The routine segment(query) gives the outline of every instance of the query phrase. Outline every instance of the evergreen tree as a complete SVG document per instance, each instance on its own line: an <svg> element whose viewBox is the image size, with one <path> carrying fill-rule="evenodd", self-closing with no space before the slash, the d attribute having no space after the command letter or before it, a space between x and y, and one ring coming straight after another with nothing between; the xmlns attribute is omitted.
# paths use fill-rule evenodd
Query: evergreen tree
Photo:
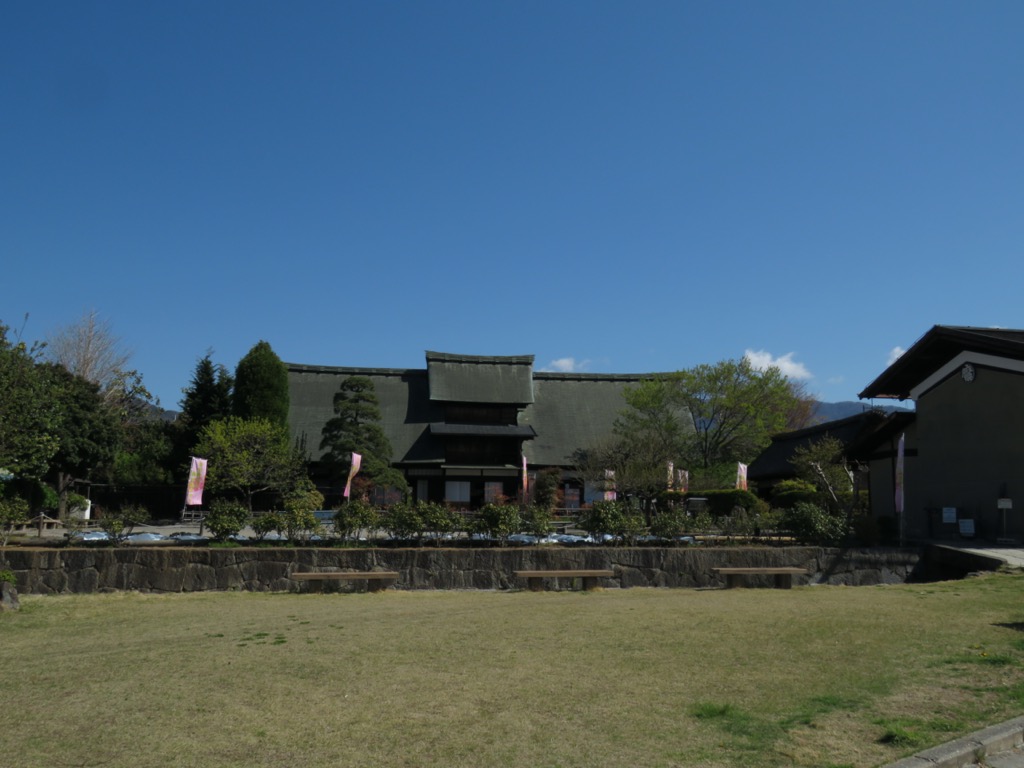
<svg viewBox="0 0 1024 768"><path fill-rule="evenodd" d="M20 341L14 342L8 340L8 327L0 322L0 472L8 473L19 479L39 480L46 472L59 444L56 429L59 413L50 395L46 380L37 363L39 348Z"/></svg>
<svg viewBox="0 0 1024 768"><path fill-rule="evenodd" d="M285 365L273 351L269 343L261 340L242 359L236 368L232 406L233 415L243 419L265 419L278 426L286 427L289 407L288 377Z"/></svg>
<svg viewBox="0 0 1024 768"><path fill-rule="evenodd" d="M62 519L66 514L67 495L74 480L89 479L92 472L102 465L113 461L120 436L119 425L113 412L107 407L98 385L67 371L62 365L44 364L42 368L49 382L52 396L58 407L59 419L55 433L58 439L58 449L51 460L52 479L59 495L59 512Z"/></svg>
<svg viewBox="0 0 1024 768"><path fill-rule="evenodd" d="M178 422L183 432L186 451L192 449L205 426L215 420L227 418L232 413L232 396L233 378L225 366L213 363L209 351L197 364L189 387L183 390L184 397L180 403L181 411Z"/></svg>
<svg viewBox="0 0 1024 768"><path fill-rule="evenodd" d="M405 485L404 480L398 472L389 469L392 452L392 447L380 423L381 413L373 382L366 376L350 376L342 382L333 402L336 416L327 422L322 431L321 449L328 451L324 459L334 466L338 476L347 473L353 452L363 455L360 475L375 482L401 487Z"/></svg>

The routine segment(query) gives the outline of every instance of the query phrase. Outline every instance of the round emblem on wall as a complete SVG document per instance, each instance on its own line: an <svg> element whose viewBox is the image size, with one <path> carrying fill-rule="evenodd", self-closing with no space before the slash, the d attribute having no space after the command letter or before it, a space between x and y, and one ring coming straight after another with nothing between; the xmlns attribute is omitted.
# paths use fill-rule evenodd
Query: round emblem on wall
<svg viewBox="0 0 1024 768"><path fill-rule="evenodd" d="M961 376L964 381L969 383L975 379L976 373L974 366L968 362L961 368Z"/></svg>

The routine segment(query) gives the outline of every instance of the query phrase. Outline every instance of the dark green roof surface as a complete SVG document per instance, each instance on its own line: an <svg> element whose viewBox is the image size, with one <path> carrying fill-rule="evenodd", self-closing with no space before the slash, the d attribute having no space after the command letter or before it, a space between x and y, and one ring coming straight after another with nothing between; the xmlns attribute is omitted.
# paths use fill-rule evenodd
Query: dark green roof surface
<svg viewBox="0 0 1024 768"><path fill-rule="evenodd" d="M392 445L394 461L442 461L443 457L442 445L427 434L428 423L444 420L443 405L432 403L429 398L426 370L378 369L305 366L286 364L288 368L290 399L289 424L294 438L304 439L311 457L318 458L325 452L319 449L323 425L334 416L333 399L344 379L350 376L365 376L373 381L381 409L382 426Z"/></svg>
<svg viewBox="0 0 1024 768"><path fill-rule="evenodd" d="M448 354L428 351L426 355L428 369L431 400L449 402L476 403L526 404L534 402L532 380L534 356L472 356Z"/></svg>
<svg viewBox="0 0 1024 768"><path fill-rule="evenodd" d="M464 436L505 437L528 439L535 437L535 431L529 426L474 424L433 423L429 425L431 434L435 435Z"/></svg>
<svg viewBox="0 0 1024 768"><path fill-rule="evenodd" d="M567 466L575 463L573 455L577 450L595 446L612 433L615 420L626 406L624 394L625 387L637 385L645 376L641 375L617 375L538 373L534 376L535 402L520 415L520 424L532 425L539 436L523 446L529 464L558 466Z"/></svg>
<svg viewBox="0 0 1024 768"><path fill-rule="evenodd" d="M438 370L444 378L451 372L447 364L464 365L464 371L476 370L501 398L509 398L509 380L522 392L522 371L530 371L531 400L525 403L516 399L482 399L488 390L482 382L462 381L459 386L476 392L477 401L522 404L516 436L527 437L531 427L537 437L523 441L523 450L531 466L572 466L575 451L593 446L612 433L614 422L625 406L624 390L655 374L580 374L532 372L532 358L504 358L520 362L492 364L439 359L461 357L430 354L443 367L428 370L331 367L288 364L290 396L289 424L294 438L304 439L311 457L318 458L325 452L320 449L321 430L333 414L333 398L344 379L355 374L372 379L382 412L382 425L393 446L393 463L440 463L444 460L443 439L430 426L445 422L445 403L434 399L430 380ZM491 377L495 367L511 375ZM467 402L463 391L456 402ZM496 358L474 358L485 362Z"/></svg>

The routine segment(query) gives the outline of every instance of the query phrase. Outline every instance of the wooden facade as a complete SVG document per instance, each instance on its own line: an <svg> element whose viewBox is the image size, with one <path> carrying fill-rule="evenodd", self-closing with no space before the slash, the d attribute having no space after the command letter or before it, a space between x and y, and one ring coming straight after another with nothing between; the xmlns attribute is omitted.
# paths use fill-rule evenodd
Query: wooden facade
<svg viewBox="0 0 1024 768"><path fill-rule="evenodd" d="M381 424L393 447L392 465L404 473L415 499L447 502L470 510L501 497L517 499L523 484L523 467L531 477L542 469L555 468L562 472L563 492L568 504L579 504L587 495L574 471L575 453L595 445L612 433L614 422L625 405L624 390L653 374L595 374L534 371L534 356L470 356L427 351L425 369L386 369L314 366L289 364L290 426L294 438L306 444L318 482L331 500L338 489L329 486L324 471L316 471L325 451L320 447L323 425L334 416L333 397L347 376L364 376L373 381L382 412Z"/></svg>

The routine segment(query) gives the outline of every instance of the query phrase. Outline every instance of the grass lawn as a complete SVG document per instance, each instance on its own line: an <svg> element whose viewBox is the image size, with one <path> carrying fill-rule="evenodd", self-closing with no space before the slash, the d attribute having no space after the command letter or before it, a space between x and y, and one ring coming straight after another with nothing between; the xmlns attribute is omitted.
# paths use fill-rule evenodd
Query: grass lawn
<svg viewBox="0 0 1024 768"><path fill-rule="evenodd" d="M875 766L1024 712L1024 576L995 574L962 582L878 587L710 590L654 589L600 590L592 593L398 592L367 594L204 593L181 595L111 594L24 598L20 612L0 614L1 761L6 767L269 766L498 766L599 768L603 766Z"/></svg>

